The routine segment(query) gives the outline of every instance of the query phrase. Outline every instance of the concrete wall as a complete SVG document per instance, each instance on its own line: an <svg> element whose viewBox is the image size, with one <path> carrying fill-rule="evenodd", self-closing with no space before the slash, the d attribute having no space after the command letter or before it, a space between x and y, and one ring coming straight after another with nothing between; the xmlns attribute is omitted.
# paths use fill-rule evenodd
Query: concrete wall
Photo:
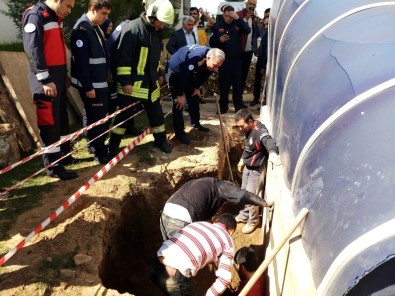
<svg viewBox="0 0 395 296"><path fill-rule="evenodd" d="M18 31L11 18L0 13L0 43L9 43L19 41L22 41L18 39ZM8 8L6 4L6 3L10 2L7 0L0 0L0 9L3 10L8 10Z"/></svg>

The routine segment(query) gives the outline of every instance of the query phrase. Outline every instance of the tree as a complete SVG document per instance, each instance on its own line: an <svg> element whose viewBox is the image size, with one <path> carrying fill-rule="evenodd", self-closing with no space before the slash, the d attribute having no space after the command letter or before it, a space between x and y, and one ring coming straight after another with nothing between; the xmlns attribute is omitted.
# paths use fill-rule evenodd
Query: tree
<svg viewBox="0 0 395 296"><path fill-rule="evenodd" d="M114 23L115 24L119 24L122 20L130 18L132 19L138 17L144 9L143 5L141 0L119 0L117 1L113 1L112 6L112 10L110 16ZM18 38L22 40L22 26L21 21L23 13L26 9L37 2L33 0L13 0L8 2L7 3L7 10L0 10L0 14L1 13L11 18L18 29ZM75 5L70 15L64 18L64 27L65 35L67 40L69 39L70 33L74 25L81 15L87 11L88 7L89 0L82 1L80 0L76 0Z"/></svg>

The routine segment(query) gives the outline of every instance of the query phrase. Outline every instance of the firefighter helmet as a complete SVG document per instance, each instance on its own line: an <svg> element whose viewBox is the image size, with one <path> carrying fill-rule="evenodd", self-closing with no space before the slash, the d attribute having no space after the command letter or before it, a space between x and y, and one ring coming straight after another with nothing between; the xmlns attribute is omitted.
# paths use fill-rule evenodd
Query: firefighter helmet
<svg viewBox="0 0 395 296"><path fill-rule="evenodd" d="M168 26L172 26L174 21L174 9L172 5L169 0L156 0L156 1L149 5L148 4L147 10L146 12L148 17L152 18L156 18L160 21L164 23Z"/></svg>

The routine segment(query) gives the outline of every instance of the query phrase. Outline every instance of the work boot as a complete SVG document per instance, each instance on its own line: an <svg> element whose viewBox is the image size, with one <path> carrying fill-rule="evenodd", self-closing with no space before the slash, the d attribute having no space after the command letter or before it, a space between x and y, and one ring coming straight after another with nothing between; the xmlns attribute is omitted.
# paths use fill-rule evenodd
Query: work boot
<svg viewBox="0 0 395 296"><path fill-rule="evenodd" d="M79 159L77 159L75 158L70 155L61 160L61 163L64 165L68 165L75 164L79 163Z"/></svg>
<svg viewBox="0 0 395 296"><path fill-rule="evenodd" d="M94 161L100 164L101 164L105 165L111 161L111 158L108 156L95 156L94 159Z"/></svg>
<svg viewBox="0 0 395 296"><path fill-rule="evenodd" d="M78 175L76 172L69 170L64 169L56 172L53 170L47 170L47 175L51 177L57 177L61 180L69 180L74 179L78 177Z"/></svg>
<svg viewBox="0 0 395 296"><path fill-rule="evenodd" d="M176 137L177 139L181 144L190 145L191 143L190 139L188 137L185 132L183 133L177 134Z"/></svg>
<svg viewBox="0 0 395 296"><path fill-rule="evenodd" d="M247 220L242 219L238 214L235 218L236 222L239 223L247 223Z"/></svg>
<svg viewBox="0 0 395 296"><path fill-rule="evenodd" d="M108 147L109 152L111 155L118 154L120 151L119 147L122 139L123 135L115 134L116 133L111 133Z"/></svg>
<svg viewBox="0 0 395 296"><path fill-rule="evenodd" d="M203 126L199 123L200 124L195 124L194 123L193 128L203 132L209 132L210 130L210 129Z"/></svg>
<svg viewBox="0 0 395 296"><path fill-rule="evenodd" d="M259 219L255 222L247 222L242 229L242 233L246 234L250 234L251 233L258 227L260 221Z"/></svg>
<svg viewBox="0 0 395 296"><path fill-rule="evenodd" d="M161 132L159 133L154 133L153 135L155 140L154 141L155 146L157 146L162 152L167 153L171 153L172 149L170 145L167 143L166 134L165 132Z"/></svg>
<svg viewBox="0 0 395 296"><path fill-rule="evenodd" d="M159 142L155 140L154 143L162 152L167 153L171 153L172 149L170 145L166 142Z"/></svg>

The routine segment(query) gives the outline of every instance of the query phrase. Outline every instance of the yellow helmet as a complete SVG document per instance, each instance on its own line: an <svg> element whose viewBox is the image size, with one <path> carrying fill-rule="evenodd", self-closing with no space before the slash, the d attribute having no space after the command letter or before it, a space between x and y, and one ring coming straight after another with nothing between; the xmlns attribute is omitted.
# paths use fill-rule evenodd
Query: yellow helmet
<svg viewBox="0 0 395 296"><path fill-rule="evenodd" d="M166 25L168 26L172 26L174 21L174 9L172 5L169 0L156 0L156 1L149 5L148 4L147 10L146 12L148 17L155 18L162 22Z"/></svg>

